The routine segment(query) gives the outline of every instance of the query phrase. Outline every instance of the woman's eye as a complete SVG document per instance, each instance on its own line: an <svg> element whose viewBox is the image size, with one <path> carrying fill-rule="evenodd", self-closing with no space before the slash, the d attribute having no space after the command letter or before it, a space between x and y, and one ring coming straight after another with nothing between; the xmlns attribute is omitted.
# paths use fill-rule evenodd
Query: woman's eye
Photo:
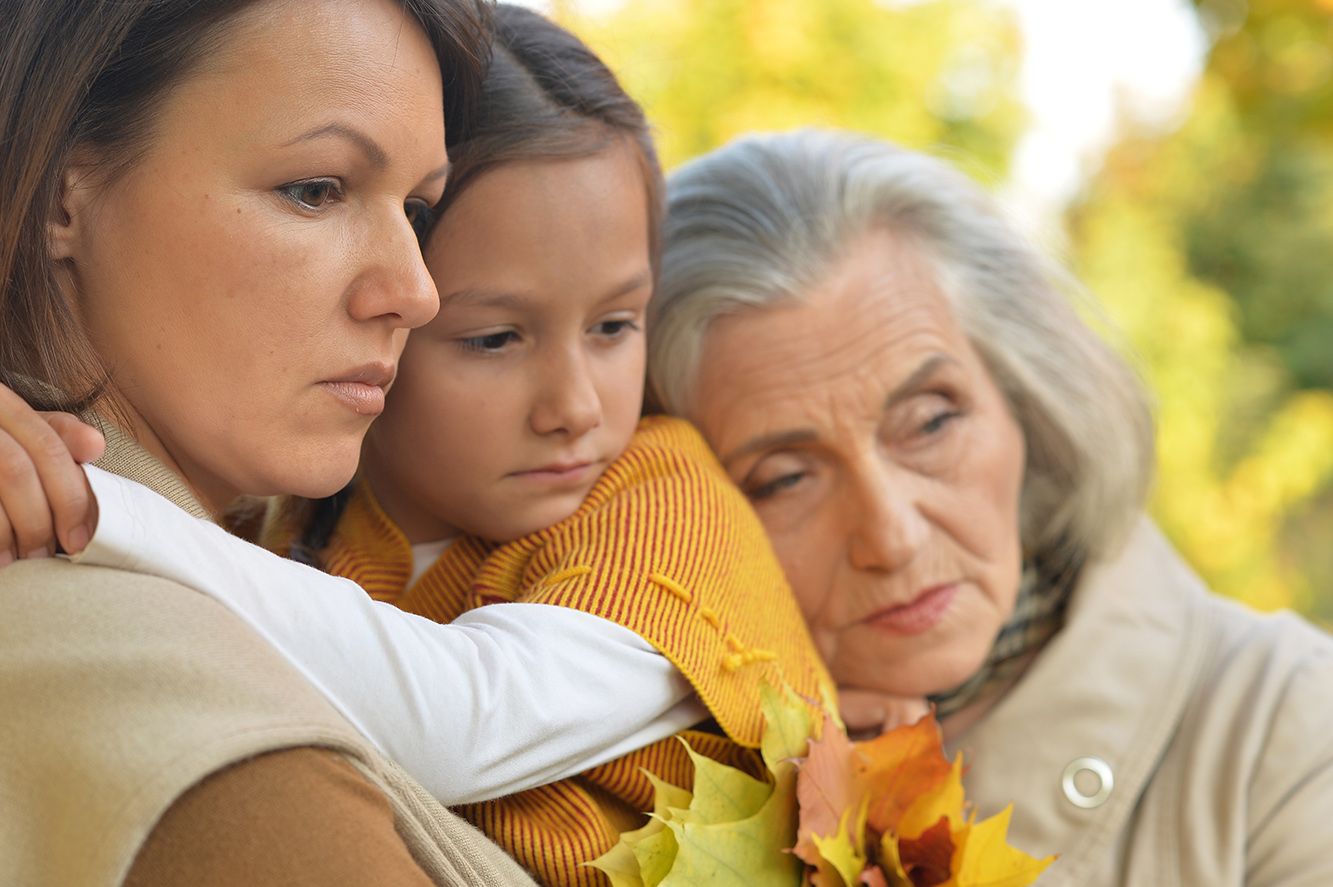
<svg viewBox="0 0 1333 887"><path fill-rule="evenodd" d="M463 338L458 341L465 350L474 352L487 353L498 352L508 345L517 340L517 335L511 331L503 331L483 335Z"/></svg>
<svg viewBox="0 0 1333 887"><path fill-rule="evenodd" d="M433 224L435 218L433 208L423 200L415 199L406 202L404 206L405 213L416 235L419 242L424 242Z"/></svg>
<svg viewBox="0 0 1333 887"><path fill-rule="evenodd" d="M760 500L768 498L801 482L806 476L806 472L793 472L756 485L750 486L746 491L747 496L752 500Z"/></svg>
<svg viewBox="0 0 1333 887"><path fill-rule="evenodd" d="M933 416L920 426L920 433L926 435L932 435L937 433L944 429L947 424L961 415L959 411L944 411Z"/></svg>
<svg viewBox="0 0 1333 887"><path fill-rule="evenodd" d="M303 209L310 210L319 210L330 202L339 199L342 195L341 184L335 179L324 178L300 181L281 186L277 189L283 196Z"/></svg>

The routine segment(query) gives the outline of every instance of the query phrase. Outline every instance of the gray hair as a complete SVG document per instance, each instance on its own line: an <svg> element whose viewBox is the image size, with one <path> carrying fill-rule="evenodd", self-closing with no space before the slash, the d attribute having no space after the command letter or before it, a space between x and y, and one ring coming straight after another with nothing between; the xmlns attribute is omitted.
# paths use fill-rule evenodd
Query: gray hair
<svg viewBox="0 0 1333 887"><path fill-rule="evenodd" d="M1003 393L1025 436L1027 455L1021 507L1021 532L1025 556L1061 573L1113 551L1136 520L1150 484L1154 459L1153 423L1145 392L1135 372L1084 322L1074 304L1095 315L1095 306L1065 272L1037 252L1015 229L978 185L941 161L880 141L845 133L807 130L743 138L685 165L669 178L661 280L651 307L649 357L651 395L662 409L687 417L705 336L715 318L800 298L827 275L854 239L873 228L886 228L917 243L932 264L964 330Z"/></svg>

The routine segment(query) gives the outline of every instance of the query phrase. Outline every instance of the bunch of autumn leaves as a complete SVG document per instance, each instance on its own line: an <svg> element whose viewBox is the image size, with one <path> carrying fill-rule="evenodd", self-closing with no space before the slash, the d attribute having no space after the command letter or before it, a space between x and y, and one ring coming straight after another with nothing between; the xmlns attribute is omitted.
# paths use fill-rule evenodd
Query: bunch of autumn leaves
<svg viewBox="0 0 1333 887"><path fill-rule="evenodd" d="M961 757L950 763L944 755L939 727L931 716L860 743L850 742L841 726L825 713L817 735L809 708L793 694L765 689L762 705L767 725L760 748L768 779L759 779L689 750L696 771L692 792L649 777L655 788L654 814L646 826L623 834L617 846L592 864L608 875L614 887L675 887L679 885L857 887L1021 887L1032 884L1053 859L1038 860L1008 845L1006 838L1011 808L981 822L965 815Z"/></svg>

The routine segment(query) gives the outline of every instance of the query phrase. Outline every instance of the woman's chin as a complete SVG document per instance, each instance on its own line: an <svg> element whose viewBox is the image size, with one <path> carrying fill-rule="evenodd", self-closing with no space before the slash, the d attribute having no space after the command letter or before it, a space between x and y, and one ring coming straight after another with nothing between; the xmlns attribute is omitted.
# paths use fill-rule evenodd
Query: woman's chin
<svg viewBox="0 0 1333 887"><path fill-rule="evenodd" d="M839 686L854 686L894 696L921 697L942 693L953 689L970 679L983 666L990 647L989 638L977 644L960 638L940 646L911 650L896 648L865 649L854 652L845 649L836 657L832 670ZM867 680L872 674L877 680Z"/></svg>

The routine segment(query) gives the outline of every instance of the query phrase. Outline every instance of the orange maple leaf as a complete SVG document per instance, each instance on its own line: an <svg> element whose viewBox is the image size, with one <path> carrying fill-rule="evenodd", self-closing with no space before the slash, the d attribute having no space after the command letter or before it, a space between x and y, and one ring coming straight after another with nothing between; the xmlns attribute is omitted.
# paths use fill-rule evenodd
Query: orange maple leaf
<svg viewBox="0 0 1333 887"><path fill-rule="evenodd" d="M918 797L935 788L948 777L951 769L949 761L944 755L940 729L932 714L928 714L912 725L897 728L867 742L858 743L856 747L862 772L857 775L857 781L864 783L872 800L869 812L869 825L879 833L895 832L904 813Z"/></svg>
<svg viewBox="0 0 1333 887"><path fill-rule="evenodd" d="M859 808L868 788L859 778L861 767L855 747L842 730L836 728L826 713L820 739L810 739L806 759L801 763L797 783L797 796L799 807L798 837L793 852L809 865L818 865L823 858L815 844L814 837L832 837L843 827L848 812Z"/></svg>

